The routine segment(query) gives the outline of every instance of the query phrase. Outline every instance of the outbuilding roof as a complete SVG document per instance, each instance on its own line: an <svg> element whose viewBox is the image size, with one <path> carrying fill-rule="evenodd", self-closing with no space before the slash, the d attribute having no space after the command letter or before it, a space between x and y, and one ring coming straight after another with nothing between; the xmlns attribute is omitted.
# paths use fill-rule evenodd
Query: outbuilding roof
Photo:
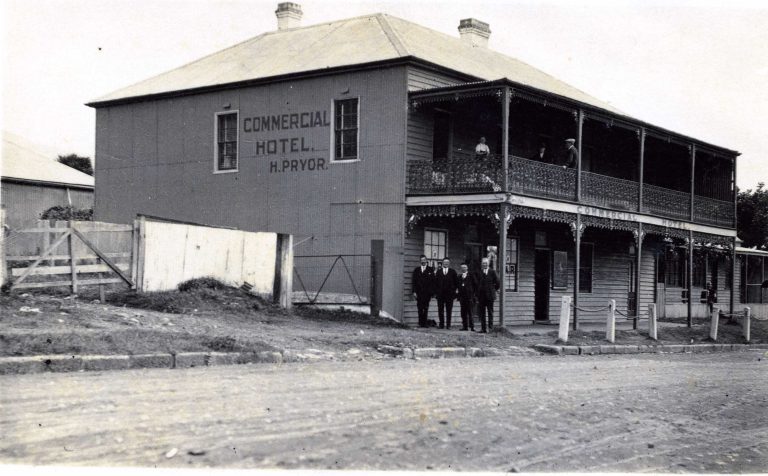
<svg viewBox="0 0 768 476"><path fill-rule="evenodd" d="M504 78L615 113L621 113L616 108L523 62L482 46L473 46L465 41L406 20L381 13L304 27L268 32L178 68L106 95L88 104L94 106L112 102L264 79L299 73L317 72L329 69L411 58L461 73L476 80L495 80Z"/></svg>
<svg viewBox="0 0 768 476"><path fill-rule="evenodd" d="M89 188L94 189L94 177L62 164L40 152L26 141L19 137L3 131L2 154L0 165L2 179L6 179L50 185L72 186Z"/></svg>

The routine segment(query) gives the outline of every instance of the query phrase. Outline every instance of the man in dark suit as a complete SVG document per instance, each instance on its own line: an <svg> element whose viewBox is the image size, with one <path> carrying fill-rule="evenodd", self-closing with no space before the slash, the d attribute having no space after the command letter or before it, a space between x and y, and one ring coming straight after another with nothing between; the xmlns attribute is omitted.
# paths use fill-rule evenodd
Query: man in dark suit
<svg viewBox="0 0 768 476"><path fill-rule="evenodd" d="M531 155L531 159L542 163L552 163L549 152L547 150L547 146L545 142L540 143L538 151L532 156Z"/></svg>
<svg viewBox="0 0 768 476"><path fill-rule="evenodd" d="M462 323L462 331L466 331L470 329L474 332L474 325L472 313L472 302L475 297L476 285L476 280L474 275L468 271L468 265L464 262L461 266L461 272L457 277L458 282L457 293L460 302Z"/></svg>
<svg viewBox="0 0 768 476"><path fill-rule="evenodd" d="M434 293L434 272L432 267L428 266L428 262L425 255L421 255L420 260L420 265L414 269L412 276L412 293L417 302L418 315L419 323L419 327L428 327L428 313L429 303Z"/></svg>
<svg viewBox="0 0 768 476"><path fill-rule="evenodd" d="M493 306L497 292L500 286L498 277L495 271L489 268L489 258L482 258L481 265L481 270L477 277L477 295L479 303L479 309L481 324L481 332L485 333L493 328ZM486 311L488 316L488 326L486 329Z"/></svg>
<svg viewBox="0 0 768 476"><path fill-rule="evenodd" d="M562 168L576 168L577 166L579 156L578 151L575 145L575 139L570 138L565 140L565 145L566 149L565 154L565 163Z"/></svg>
<svg viewBox="0 0 768 476"><path fill-rule="evenodd" d="M440 329L445 328L450 330L451 324L453 302L456 296L457 282L457 276L456 271L450 268L450 261L447 257L442 260L442 265L439 269L435 271L435 292L438 306L439 324Z"/></svg>

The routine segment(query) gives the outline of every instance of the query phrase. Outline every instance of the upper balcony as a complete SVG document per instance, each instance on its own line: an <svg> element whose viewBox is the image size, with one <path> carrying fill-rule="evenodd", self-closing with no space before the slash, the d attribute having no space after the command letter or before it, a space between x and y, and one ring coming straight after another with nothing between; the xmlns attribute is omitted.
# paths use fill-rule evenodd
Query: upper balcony
<svg viewBox="0 0 768 476"><path fill-rule="evenodd" d="M735 153L650 128L642 124L633 124L579 109L572 109L515 91L511 95L507 122L503 116L502 89L496 86L487 90L477 89L466 97L454 92L447 97L412 92L412 107L409 117L409 137L407 179L407 195L447 195L504 192L595 206L613 210L644 213L672 219L730 228L734 227L734 199ZM575 138L580 159L569 165L563 143L565 138ZM475 144L482 135L492 151L485 157L475 153ZM505 139L507 151L505 168L503 151ZM503 131L505 121L508 125L507 135Z"/></svg>

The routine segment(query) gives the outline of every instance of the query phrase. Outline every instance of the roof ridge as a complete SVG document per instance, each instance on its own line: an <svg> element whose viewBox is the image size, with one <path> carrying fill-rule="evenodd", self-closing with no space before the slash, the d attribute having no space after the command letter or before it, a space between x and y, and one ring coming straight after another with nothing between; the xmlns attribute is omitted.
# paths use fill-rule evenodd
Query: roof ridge
<svg viewBox="0 0 768 476"><path fill-rule="evenodd" d="M591 94L551 74L516 57L501 52L487 46L485 50L493 54L501 56L507 59L532 69L554 81L564 85L594 100L598 101L615 108L611 102L598 98ZM431 31L451 40L457 42L463 46L469 48L474 48L464 44L460 38L429 27L400 17L383 14L384 16L394 18L397 20L419 28ZM499 80L504 78L495 78ZM624 113L617 109L615 110Z"/></svg>
<svg viewBox="0 0 768 476"><path fill-rule="evenodd" d="M408 51L400 37L390 24L386 14L381 13L376 15L376 17L383 31L397 52L400 57L408 56Z"/></svg>

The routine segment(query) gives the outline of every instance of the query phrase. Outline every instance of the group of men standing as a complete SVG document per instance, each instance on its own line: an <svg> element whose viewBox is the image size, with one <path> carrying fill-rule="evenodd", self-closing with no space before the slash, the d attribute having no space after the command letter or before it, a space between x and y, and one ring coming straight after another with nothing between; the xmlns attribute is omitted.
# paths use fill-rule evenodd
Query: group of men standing
<svg viewBox="0 0 768 476"><path fill-rule="evenodd" d="M480 272L476 274L469 271L467 263L461 263L460 274L450 267L450 261L447 257L442 260L442 265L436 270L430 267L426 256L421 254L420 265L414 269L412 277L412 292L417 302L419 327L429 327L428 310L432 297L436 298L438 307L439 329L450 329L454 299L459 299L462 322L462 331L475 330L472 310L474 302L478 303L481 326L480 332L484 333L493 328L493 306L500 284L497 273L493 269L489 269L489 258L482 258Z"/></svg>

